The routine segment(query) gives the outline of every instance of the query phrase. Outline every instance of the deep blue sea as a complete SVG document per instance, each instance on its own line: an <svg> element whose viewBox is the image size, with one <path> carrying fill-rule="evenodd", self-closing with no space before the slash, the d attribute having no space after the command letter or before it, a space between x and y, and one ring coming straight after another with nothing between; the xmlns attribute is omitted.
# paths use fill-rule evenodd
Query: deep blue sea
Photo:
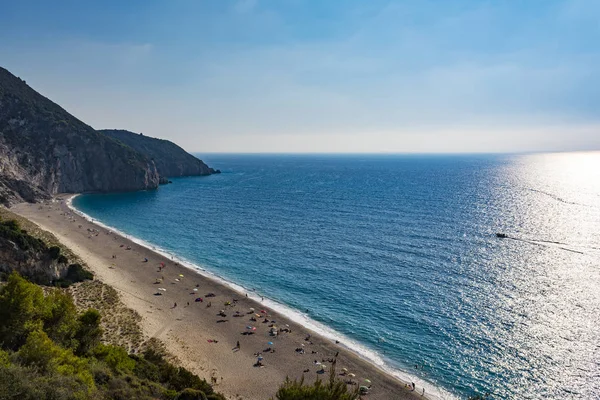
<svg viewBox="0 0 600 400"><path fill-rule="evenodd" d="M366 355L429 386L431 392L435 386L443 399L489 393L492 399L600 399L600 153L565 153L561 154L432 156L316 155L200 155L210 165L223 171L221 175L173 179L173 183L151 192L77 196L73 205L92 217L194 263L226 279L283 304L338 332L347 344L361 349ZM511 238L497 239L496 232L507 233Z"/></svg>

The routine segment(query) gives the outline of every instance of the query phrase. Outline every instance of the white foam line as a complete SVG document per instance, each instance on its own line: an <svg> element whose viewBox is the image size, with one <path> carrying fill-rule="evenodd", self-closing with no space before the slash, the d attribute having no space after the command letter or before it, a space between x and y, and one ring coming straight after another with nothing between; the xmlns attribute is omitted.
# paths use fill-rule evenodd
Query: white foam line
<svg viewBox="0 0 600 400"><path fill-rule="evenodd" d="M438 400L457 400L457 397L434 385L420 378L411 375L406 372L390 366L378 353L351 339L329 327L317 321L311 319L305 314L269 298L262 296L253 290L249 290L240 285L221 277L210 271L186 259L171 253L157 246L105 224L79 210L73 206L72 201L80 194L76 194L69 197L66 201L66 205L75 213L93 223L118 234L139 245L177 262L183 266L232 289L242 295L246 295L250 298L260 303L321 336L333 341L339 341L341 345L386 373L398 379L404 383L415 382L417 388L414 392L419 393L425 387L426 393L425 399Z"/></svg>

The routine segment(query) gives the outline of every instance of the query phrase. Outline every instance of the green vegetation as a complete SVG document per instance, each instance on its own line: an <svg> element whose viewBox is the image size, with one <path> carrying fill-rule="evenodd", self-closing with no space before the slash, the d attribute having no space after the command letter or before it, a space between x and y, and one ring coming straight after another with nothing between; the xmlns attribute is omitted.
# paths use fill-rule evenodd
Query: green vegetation
<svg viewBox="0 0 600 400"><path fill-rule="evenodd" d="M351 391L345 383L336 379L335 368L332 368L330 374L329 381L325 383L321 380L317 379L314 384L310 385L305 384L303 376L300 380L290 380L288 377L276 393L275 400L355 400L359 398L359 394L358 389Z"/></svg>
<svg viewBox="0 0 600 400"><path fill-rule="evenodd" d="M101 343L102 332L100 312L91 309L78 314L71 295L55 287L46 291L13 272L0 290L0 400L9 399L93 399L163 399L167 400L182 399L225 400L223 396L214 392L210 385L184 368L174 366L166 360L164 354L149 346L136 355L131 355L122 347Z"/></svg>
<svg viewBox="0 0 600 400"><path fill-rule="evenodd" d="M0 237L8 240L16 244L21 250L26 251L30 250L37 251L46 251L51 258L54 259L58 258L60 253L60 249L56 247L58 249L58 253L54 258L55 251L55 247L47 248L43 241L30 235L25 231L21 230L19 224L16 220L9 220L5 221L0 221Z"/></svg>

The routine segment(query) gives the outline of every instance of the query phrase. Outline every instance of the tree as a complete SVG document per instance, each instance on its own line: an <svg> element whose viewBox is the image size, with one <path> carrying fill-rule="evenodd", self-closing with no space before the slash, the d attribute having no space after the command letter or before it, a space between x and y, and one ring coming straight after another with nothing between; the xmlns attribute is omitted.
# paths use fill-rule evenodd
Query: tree
<svg viewBox="0 0 600 400"><path fill-rule="evenodd" d="M74 338L80 325L77 319L77 311L72 298L69 294L63 292L55 288L46 296L45 301L46 305L45 310L45 314L43 320L44 325L43 329L53 341L65 347L71 348L75 348Z"/></svg>
<svg viewBox="0 0 600 400"><path fill-rule="evenodd" d="M38 286L27 281L16 272L14 272L9 276L7 284L0 290L0 343L6 348L16 350L24 343L29 333L37 329L41 328L46 303L45 303L42 289Z"/></svg>
<svg viewBox="0 0 600 400"><path fill-rule="evenodd" d="M78 318L78 327L74 337L77 341L79 343L75 352L78 355L86 355L99 344L102 336L102 330L100 326L101 316L97 310L89 309Z"/></svg>
<svg viewBox="0 0 600 400"><path fill-rule="evenodd" d="M62 348L53 342L43 330L36 330L30 333L25 343L16 354L20 364L24 366L32 367L36 370L46 374L59 374L68 377L73 377L79 382L83 384L91 391L95 388L93 377L89 370L87 360L75 356L71 350Z"/></svg>

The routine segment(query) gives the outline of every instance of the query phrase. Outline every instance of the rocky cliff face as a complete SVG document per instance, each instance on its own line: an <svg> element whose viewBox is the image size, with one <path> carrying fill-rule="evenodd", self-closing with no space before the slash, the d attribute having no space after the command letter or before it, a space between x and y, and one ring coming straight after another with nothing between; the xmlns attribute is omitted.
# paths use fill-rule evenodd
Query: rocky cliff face
<svg viewBox="0 0 600 400"><path fill-rule="evenodd" d="M13 220L6 220L0 217L0 273L7 275L16 270L23 276L27 277L33 281L42 284L47 284L65 277L68 272L68 258L61 255L61 249L58 247L49 247L40 239L32 236L27 231L22 229L17 221Z"/></svg>
<svg viewBox="0 0 600 400"><path fill-rule="evenodd" d="M47 252L32 249L24 250L15 243L7 239L0 237L0 272L8 274L13 271L18 271L22 276L26 276L33 281L42 284L48 284L54 281L65 277L68 270L68 263L61 260L52 259Z"/></svg>
<svg viewBox="0 0 600 400"><path fill-rule="evenodd" d="M95 130L74 117L59 106L30 88L25 82L4 69L0 67L0 203L7 204L18 201L33 201L60 192L111 191L126 191L157 188L159 182L159 174L153 161L145 155Z"/></svg>
<svg viewBox="0 0 600 400"><path fill-rule="evenodd" d="M119 141L139 152L148 156L153 160L158 170L159 174L163 179L169 177L189 176L208 175L221 172L209 167L204 162L188 153L180 147L168 140L158 139L124 130L100 130L99 132Z"/></svg>

